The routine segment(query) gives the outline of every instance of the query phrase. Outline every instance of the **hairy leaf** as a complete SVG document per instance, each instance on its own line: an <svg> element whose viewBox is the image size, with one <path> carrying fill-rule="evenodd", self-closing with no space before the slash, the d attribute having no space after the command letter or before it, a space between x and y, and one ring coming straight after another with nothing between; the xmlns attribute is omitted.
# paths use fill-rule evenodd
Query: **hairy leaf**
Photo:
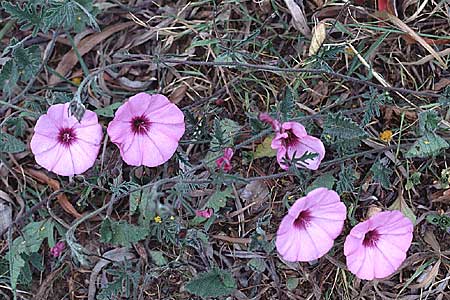
<svg viewBox="0 0 450 300"><path fill-rule="evenodd" d="M380 183L383 188L389 188L390 186L390 176L392 175L393 171L393 170L387 167L389 162L385 159L382 160L377 160L372 166L370 170L373 174L373 180L379 183Z"/></svg>
<svg viewBox="0 0 450 300"><path fill-rule="evenodd" d="M227 187L224 191L217 191L213 194L210 197L206 205L206 206L211 208L216 212L217 212L222 208L226 206L227 199L233 198L234 197L233 192L231 187Z"/></svg>
<svg viewBox="0 0 450 300"><path fill-rule="evenodd" d="M327 143L331 145L336 148L339 153L342 154L350 152L359 145L361 140L366 137L366 133L359 125L349 118L345 117L341 112L336 114L329 114L326 119L324 123L324 128L322 136L323 140Z"/></svg>
<svg viewBox="0 0 450 300"><path fill-rule="evenodd" d="M21 152L25 150L26 149L26 145L20 140L13 136L9 134L4 132L0 132L0 152L15 153Z"/></svg>
<svg viewBox="0 0 450 300"><path fill-rule="evenodd" d="M447 141L434 133L428 132L418 139L411 148L407 151L406 156L408 158L418 157L423 158L434 156L438 155L443 150L449 148L449 144Z"/></svg>
<svg viewBox="0 0 450 300"><path fill-rule="evenodd" d="M125 221L113 221L107 218L103 221L100 229L101 237L102 242L110 243L118 245L126 246L130 246L130 245L146 238L149 233L147 228L134 225L130 224Z"/></svg>
<svg viewBox="0 0 450 300"><path fill-rule="evenodd" d="M236 289L236 285L235 281L230 272L215 268L207 272L199 274L198 276L187 283L186 288L189 292L193 294L204 298L209 297L217 297L229 295Z"/></svg>

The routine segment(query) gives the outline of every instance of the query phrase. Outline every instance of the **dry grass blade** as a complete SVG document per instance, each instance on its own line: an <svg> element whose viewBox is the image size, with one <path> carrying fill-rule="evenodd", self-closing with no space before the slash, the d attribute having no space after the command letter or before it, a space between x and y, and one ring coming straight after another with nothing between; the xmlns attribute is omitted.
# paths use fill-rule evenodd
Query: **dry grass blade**
<svg viewBox="0 0 450 300"><path fill-rule="evenodd" d="M413 285L410 286L411 289L420 289L425 287L431 284L435 279L439 272L439 269L441 264L441 260L439 259L429 271L424 274L425 276L425 278L421 279L420 283Z"/></svg>
<svg viewBox="0 0 450 300"><path fill-rule="evenodd" d="M434 55L430 54L415 62L402 62L402 64L407 65L422 65L431 61L434 57ZM436 53L441 57L445 56L450 55L450 47L439 52Z"/></svg>
<svg viewBox="0 0 450 300"><path fill-rule="evenodd" d="M377 14L383 17L383 18L388 20L393 24L406 33L417 42L421 45L439 62L443 69L447 69L447 65L438 53L421 37L413 30L407 25L397 17L385 12L381 12Z"/></svg>
<svg viewBox="0 0 450 300"><path fill-rule="evenodd" d="M115 33L123 30L135 24L134 22L127 22L123 23L116 24L106 28L102 32L96 33L85 38L77 45L77 49L81 57L93 49L96 45L110 36ZM77 55L74 49L73 49L66 53L63 57L56 68L56 72L64 76L75 66L78 61ZM58 83L62 80L58 76L52 75L49 81L49 85L53 85Z"/></svg>
<svg viewBox="0 0 450 300"><path fill-rule="evenodd" d="M307 26L307 21L305 15L303 11L297 3L293 0L285 0L285 2L293 18L293 24L296 29L300 31L303 35L308 37L311 36L311 31L308 25Z"/></svg>

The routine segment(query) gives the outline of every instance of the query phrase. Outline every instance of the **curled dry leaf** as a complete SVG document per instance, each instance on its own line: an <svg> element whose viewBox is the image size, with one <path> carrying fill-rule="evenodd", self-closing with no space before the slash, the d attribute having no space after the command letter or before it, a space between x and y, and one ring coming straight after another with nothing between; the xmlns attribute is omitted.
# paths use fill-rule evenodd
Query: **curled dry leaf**
<svg viewBox="0 0 450 300"><path fill-rule="evenodd" d="M315 55L319 50L325 40L326 36L326 27L325 23L322 21L315 26L313 30L311 42L309 50L309 56Z"/></svg>
<svg viewBox="0 0 450 300"><path fill-rule="evenodd" d="M411 285L410 288L413 289L419 289L424 288L430 285L435 279L439 272L439 269L441 264L441 260L439 259L431 268L431 266L425 270L423 274L417 279L418 283L419 284Z"/></svg>
<svg viewBox="0 0 450 300"><path fill-rule="evenodd" d="M311 31L308 25L307 26L307 22L303 9L293 0L284 0L293 18L293 24L296 29L300 31L303 35L308 37L311 36Z"/></svg>
<svg viewBox="0 0 450 300"><path fill-rule="evenodd" d="M240 193L240 197L245 201L247 205L254 203L252 206L251 210L254 211L258 210L263 204L269 200L270 192L266 184L263 180L255 180L245 186Z"/></svg>
<svg viewBox="0 0 450 300"><path fill-rule="evenodd" d="M50 178L44 173L36 170L30 169L26 169L25 172L28 176L29 175L41 183L46 184L54 191L56 191L60 189L60 183L56 180ZM82 216L73 206L68 199L66 195L61 193L57 197L57 201L63 209L63 210L71 215L76 218L80 218Z"/></svg>

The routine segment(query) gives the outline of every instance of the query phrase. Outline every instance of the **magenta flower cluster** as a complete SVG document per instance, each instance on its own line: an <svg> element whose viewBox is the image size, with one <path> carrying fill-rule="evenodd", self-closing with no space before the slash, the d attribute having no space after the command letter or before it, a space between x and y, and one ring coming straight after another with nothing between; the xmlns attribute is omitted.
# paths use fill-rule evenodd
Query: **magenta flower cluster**
<svg viewBox="0 0 450 300"><path fill-rule="evenodd" d="M313 261L325 255L334 246L334 241L342 231L347 212L345 206L336 192L325 188L317 188L295 202L281 222L276 235L276 246L277 250L284 260L292 262L303 261ZM406 253L411 244L413 236L413 223L399 211L385 211L377 214L365 221L358 224L351 230L344 243L344 252L348 269L359 278L368 280L384 278L394 273L406 258ZM325 155L325 149L323 143L318 139L309 135L301 124L296 122L289 122L281 123L264 113L259 116L260 120L270 124L275 132L271 147L277 151L277 160L281 168L288 169L284 161L296 158L300 158L307 152L316 153L316 157L296 166L316 171Z"/></svg>
<svg viewBox="0 0 450 300"><path fill-rule="evenodd" d="M124 161L129 165L154 167L163 164L172 157L185 130L184 116L180 109L163 95L151 95L144 93L139 93L131 98L118 109L113 120L109 124L107 131L112 142L117 146ZM103 135L102 127L98 122L97 115L88 109L79 123L69 112L69 103L52 105L46 114L41 116L36 124L30 146L37 163L46 169L62 176L72 176L76 174L81 174L93 166L98 155Z"/></svg>

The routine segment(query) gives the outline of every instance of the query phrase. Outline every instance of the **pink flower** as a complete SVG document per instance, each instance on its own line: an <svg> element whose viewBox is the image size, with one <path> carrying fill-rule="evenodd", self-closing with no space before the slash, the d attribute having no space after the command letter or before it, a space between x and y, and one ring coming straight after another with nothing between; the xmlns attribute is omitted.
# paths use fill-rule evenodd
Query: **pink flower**
<svg viewBox="0 0 450 300"><path fill-rule="evenodd" d="M56 244L56 245L50 249L50 254L54 257L56 258L60 256L65 248L65 243L61 241L57 243Z"/></svg>
<svg viewBox="0 0 450 300"><path fill-rule="evenodd" d="M226 148L225 147L223 156L217 159L216 162L217 168L221 168L226 172L227 172L231 171L232 167L231 162L230 162L232 158L234 153L232 149L230 148Z"/></svg>
<svg viewBox="0 0 450 300"><path fill-rule="evenodd" d="M208 209L200 210L196 210L195 213L196 216L205 218L209 218L211 217L213 213L213 209L209 208Z"/></svg>
<svg viewBox="0 0 450 300"><path fill-rule="evenodd" d="M267 113L260 113L259 115L259 119L262 121L271 125L274 131L279 131L280 127L280 123L278 120L274 119Z"/></svg>
<svg viewBox="0 0 450 300"><path fill-rule="evenodd" d="M39 117L34 129L34 133L30 144L32 153L35 155L36 162L46 169L62 176L71 176L82 173L93 166L99 151L103 135L101 126L98 122L97 115L88 109L79 123L74 116L70 116L68 111L69 103L52 105L48 110L47 113Z"/></svg>
<svg viewBox="0 0 450 300"><path fill-rule="evenodd" d="M308 135L303 125L296 122L286 122L281 124L281 128L276 134L272 141L271 148L277 150L277 160L282 169L287 170L289 166L283 162L286 159L291 161L295 153L295 158L299 159L307 152L319 154L313 159L308 159L303 163L298 163L297 167L305 167L312 170L317 170L321 162L325 155L325 149L323 144L318 138Z"/></svg>
<svg viewBox="0 0 450 300"><path fill-rule="evenodd" d="M411 244L413 236L413 223L399 211L387 211L378 213L367 220L356 225L347 237L344 244L344 252L349 270L361 279L371 280L375 278L379 279L389 276L397 270L406 257L406 253Z"/></svg>
<svg viewBox="0 0 450 300"><path fill-rule="evenodd" d="M298 199L289 210L287 215L283 219L277 232L276 243L277 250L284 260L292 262L301 261L311 261L320 258L330 250L333 245L335 238L341 233L346 215L346 207L340 200L339 195L334 191L323 188L317 188L308 193L305 197Z"/></svg>
<svg viewBox="0 0 450 300"><path fill-rule="evenodd" d="M128 165L139 166L144 165L150 167L154 167L162 164L169 160L175 152L178 146L179 141L183 135L185 130L184 116L180 109L169 101L165 96L159 94L151 95L144 93L139 93L132 97L118 109L113 120L109 124L107 131L110 137L112 142L118 146L123 159Z"/></svg>

